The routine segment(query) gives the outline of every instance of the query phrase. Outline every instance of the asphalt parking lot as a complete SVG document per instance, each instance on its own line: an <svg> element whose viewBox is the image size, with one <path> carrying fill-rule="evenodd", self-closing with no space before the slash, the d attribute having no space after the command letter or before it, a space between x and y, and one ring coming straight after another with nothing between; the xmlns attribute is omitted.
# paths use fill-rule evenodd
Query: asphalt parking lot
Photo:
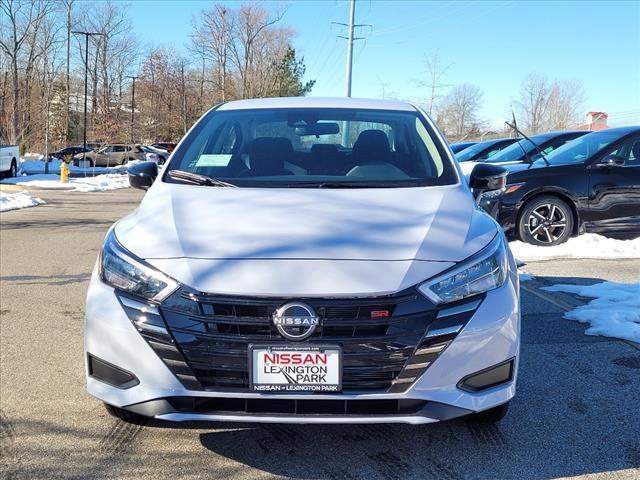
<svg viewBox="0 0 640 480"><path fill-rule="evenodd" d="M95 194L38 192L48 205L1 214L0 221L0 477L5 478L261 478L280 477L346 479L434 478L439 479L503 478L508 479L575 477L640 479L640 348L619 340L584 335L584 325L562 319L563 312L582 301L570 295L543 293L539 286L562 282L591 283L600 280L639 281L640 260L560 260L532 263L525 266L537 279L522 283L523 327L518 393L506 418L497 426L476 426L461 420L423 426L347 426L206 424L174 425L151 421L143 425L126 424L107 415L101 404L85 393L83 358L83 307L88 280L107 227L136 206L143 193L129 189Z"/></svg>

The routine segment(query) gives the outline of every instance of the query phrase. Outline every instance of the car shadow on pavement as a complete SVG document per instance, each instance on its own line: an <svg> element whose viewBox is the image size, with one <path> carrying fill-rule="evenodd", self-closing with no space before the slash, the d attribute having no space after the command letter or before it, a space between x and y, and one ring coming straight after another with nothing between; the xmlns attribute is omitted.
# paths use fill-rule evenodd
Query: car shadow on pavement
<svg viewBox="0 0 640 480"><path fill-rule="evenodd" d="M584 336L585 325L561 318L565 311L588 300L568 295L555 305L532 293L543 286L560 283L589 284L604 281L596 278L542 277L528 283L522 295L523 313L521 351L517 394L506 417L498 424L481 425L462 419L419 426L401 425L226 425L199 435L202 446L214 453L271 474L297 478L429 478L459 479L492 478L544 479L610 472L630 473L629 479L640 476L640 418L637 407L640 402L640 350L613 338Z"/></svg>

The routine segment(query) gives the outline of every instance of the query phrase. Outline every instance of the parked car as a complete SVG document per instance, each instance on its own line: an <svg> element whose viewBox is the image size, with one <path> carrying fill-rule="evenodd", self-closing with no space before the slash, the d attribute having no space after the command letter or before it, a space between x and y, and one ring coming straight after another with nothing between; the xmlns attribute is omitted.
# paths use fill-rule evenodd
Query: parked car
<svg viewBox="0 0 640 480"><path fill-rule="evenodd" d="M86 151L83 146L70 146L65 148L64 148L49 154L49 159L56 158L61 160L65 160L68 158L72 158L83 151L88 152L94 151L91 148L87 147Z"/></svg>
<svg viewBox="0 0 640 480"><path fill-rule="evenodd" d="M526 162L532 162L542 157L541 152L546 156L564 144L591 132L579 130L580 131L562 131L540 134L529 137L534 143L525 138L521 139L490 158L483 160L491 163Z"/></svg>
<svg viewBox="0 0 640 480"><path fill-rule="evenodd" d="M13 177L17 176L18 163L19 155L19 149L17 145L4 145L0 144L0 176Z"/></svg>
<svg viewBox="0 0 640 480"><path fill-rule="evenodd" d="M161 176L155 163L145 162L129 167L130 185L147 191L135 213L117 222L107 236L88 291L85 341L88 391L108 405L108 412L125 419L135 414L169 420L330 423L390 422L427 423L475 413L475 420L498 421L514 394L519 350L519 306L517 269L500 228L490 216L477 207L466 181L462 178L444 140L426 114L410 104L395 101L298 97L233 101L218 106L206 113L173 153ZM503 188L506 170L498 166L480 165L470 184L477 191Z"/></svg>
<svg viewBox="0 0 640 480"><path fill-rule="evenodd" d="M463 143L459 143L451 144L450 147L453 153L457 153L462 150L476 144L476 142L465 142Z"/></svg>
<svg viewBox="0 0 640 480"><path fill-rule="evenodd" d="M475 144L455 154L455 157L458 162L479 161L483 161L489 158L508 147L518 140L517 138L499 138L485 141Z"/></svg>
<svg viewBox="0 0 640 480"><path fill-rule="evenodd" d="M640 234L640 126L612 128L580 137L560 147L547 155L548 165L540 158L530 165L521 163L507 166L509 172L505 194L498 198L484 201L483 206L494 215L507 234L534 245L556 245L564 242L573 236L586 232L603 233L611 236Z"/></svg>
<svg viewBox="0 0 640 480"><path fill-rule="evenodd" d="M497 153L488 158L479 161L505 165L511 163L532 162L541 157L540 152L547 155L557 148L572 140L589 133L589 131L560 131L558 132L551 132L532 136L528 139L522 138L513 143ZM470 173L476 165L477 161L470 161L461 164L462 171L466 175Z"/></svg>
<svg viewBox="0 0 640 480"><path fill-rule="evenodd" d="M151 145L152 147L162 149L167 151L170 153L172 153L176 146L176 144L175 143L167 142L158 142L160 143L155 143Z"/></svg>
<svg viewBox="0 0 640 480"><path fill-rule="evenodd" d="M169 158L170 154L167 150L160 148L152 146L141 146L142 150L146 153L146 158L150 161L155 161L159 165L163 165L166 161Z"/></svg>
<svg viewBox="0 0 640 480"><path fill-rule="evenodd" d="M104 146L98 150L85 153L80 153L74 156L74 161L76 164L84 158L88 161L90 166L105 166L105 167L124 164L131 160L138 160L145 161L145 155L139 145L110 144Z"/></svg>

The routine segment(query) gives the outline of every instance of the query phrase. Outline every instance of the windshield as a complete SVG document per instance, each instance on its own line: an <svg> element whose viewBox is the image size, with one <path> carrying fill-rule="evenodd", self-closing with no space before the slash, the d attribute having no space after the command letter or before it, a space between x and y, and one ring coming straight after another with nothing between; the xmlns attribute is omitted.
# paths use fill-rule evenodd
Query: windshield
<svg viewBox="0 0 640 480"><path fill-rule="evenodd" d="M546 157L549 163L554 165L573 164L582 163L612 143L616 141L624 135L624 133L607 131L602 131L588 134L567 143L555 150Z"/></svg>
<svg viewBox="0 0 640 480"><path fill-rule="evenodd" d="M436 139L435 134L416 112L357 109L267 109L212 111L192 130L174 153L167 171L180 170L219 179L238 186L277 187L399 187L452 184L457 182L457 176L442 144ZM174 182L168 174L163 181Z"/></svg>
<svg viewBox="0 0 640 480"><path fill-rule="evenodd" d="M531 139L535 144L529 140L524 138L512 144L487 160L487 162L496 163L519 161L523 159L525 155L530 153L536 149L536 144L539 146L549 138L545 136L532 136Z"/></svg>
<svg viewBox="0 0 640 480"><path fill-rule="evenodd" d="M468 161L474 158L474 157L498 142L483 142L471 146L461 151L455 155L456 159L460 162Z"/></svg>

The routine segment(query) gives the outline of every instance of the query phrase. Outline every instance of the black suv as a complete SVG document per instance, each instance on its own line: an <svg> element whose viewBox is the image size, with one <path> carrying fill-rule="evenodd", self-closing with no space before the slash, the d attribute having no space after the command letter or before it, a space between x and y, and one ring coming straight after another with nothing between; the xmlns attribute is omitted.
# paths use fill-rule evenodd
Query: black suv
<svg viewBox="0 0 640 480"><path fill-rule="evenodd" d="M604 233L610 236L625 236L640 234L640 126L616 128L590 133L562 146L546 157L548 164L541 157L530 164L522 163L502 165L509 171L505 193L496 199L484 199L482 204L498 221L507 234L535 245L554 245L562 243L572 236L585 232Z"/></svg>

